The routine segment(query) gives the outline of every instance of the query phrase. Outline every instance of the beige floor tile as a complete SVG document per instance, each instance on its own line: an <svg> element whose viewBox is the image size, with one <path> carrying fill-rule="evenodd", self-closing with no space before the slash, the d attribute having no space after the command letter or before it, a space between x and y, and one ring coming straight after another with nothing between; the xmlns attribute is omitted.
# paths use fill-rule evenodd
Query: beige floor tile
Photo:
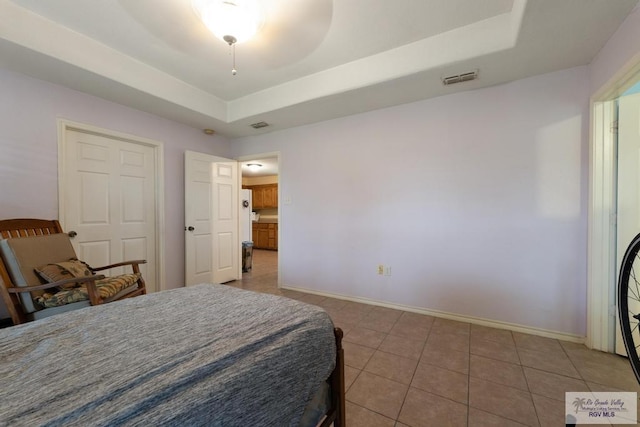
<svg viewBox="0 0 640 427"><path fill-rule="evenodd" d="M298 299L301 301L305 302L309 304L318 305L328 297L312 294L306 294L306 295Z"/></svg>
<svg viewBox="0 0 640 427"><path fill-rule="evenodd" d="M429 336L426 343L432 348L437 348L443 350L450 350L468 352L470 347L469 336L461 334L441 333L437 330L434 330Z"/></svg>
<svg viewBox="0 0 640 427"><path fill-rule="evenodd" d="M415 326L429 329L432 325L435 320L435 318L431 316L408 312L404 312L400 317L396 323L406 326Z"/></svg>
<svg viewBox="0 0 640 427"><path fill-rule="evenodd" d="M535 394L532 394L532 396L541 427L552 427L561 426L566 424L565 405L564 399L560 401Z"/></svg>
<svg viewBox="0 0 640 427"><path fill-rule="evenodd" d="M578 392L589 391L587 384L582 380L568 377L557 374L542 371L526 367L524 367L524 372L530 391L536 394L564 402L565 398L565 393L572 391Z"/></svg>
<svg viewBox="0 0 640 427"><path fill-rule="evenodd" d="M348 342L343 341L344 354L345 358L345 365L350 366L357 369L363 369L375 351L374 349L356 344Z"/></svg>
<svg viewBox="0 0 640 427"><path fill-rule="evenodd" d="M472 333L470 343L470 353L494 359L516 364L520 364L520 360L514 343L504 343L496 341L490 341L480 338Z"/></svg>
<svg viewBox="0 0 640 427"><path fill-rule="evenodd" d="M517 348L531 350L549 352L557 352L564 353L563 349L558 340L527 334L516 332L512 333Z"/></svg>
<svg viewBox="0 0 640 427"><path fill-rule="evenodd" d="M344 369L345 388L345 392L347 391L356 379L359 374L360 374L361 370L352 367L345 364Z"/></svg>
<svg viewBox="0 0 640 427"><path fill-rule="evenodd" d="M469 382L469 406L530 426L538 426L538 420L530 393L477 378L470 377Z"/></svg>
<svg viewBox="0 0 640 427"><path fill-rule="evenodd" d="M385 317L393 318L397 320L405 313L404 311L386 307L380 306L374 306L370 312L372 314Z"/></svg>
<svg viewBox="0 0 640 427"><path fill-rule="evenodd" d="M522 349L517 350L522 365L541 370L580 379L581 377L571 361L569 359L563 352L559 353L558 352L538 351Z"/></svg>
<svg viewBox="0 0 640 427"><path fill-rule="evenodd" d="M357 326L359 326L385 333L389 333L393 327L396 321L391 321L383 319L367 318L360 321Z"/></svg>
<svg viewBox="0 0 640 427"><path fill-rule="evenodd" d="M393 326L389 333L395 335L407 338L419 340L424 340L428 337L430 329L427 327L423 327L418 325L412 324L400 323L399 319Z"/></svg>
<svg viewBox="0 0 640 427"><path fill-rule="evenodd" d="M371 305L365 304L351 301L347 301L345 305L343 306L343 310L361 314L364 315L371 311L374 307Z"/></svg>
<svg viewBox="0 0 640 427"><path fill-rule="evenodd" d="M346 341L373 348L377 348L379 346L386 336L386 334L381 332L357 326L350 330L348 334L345 335L344 340Z"/></svg>
<svg viewBox="0 0 640 427"><path fill-rule="evenodd" d="M398 416L406 394L408 386L364 371L359 376L346 394L346 399L351 402L395 420Z"/></svg>
<svg viewBox="0 0 640 427"><path fill-rule="evenodd" d="M590 351L584 344L580 344L567 341L563 341L559 340L559 342L565 351L579 350L586 351Z"/></svg>
<svg viewBox="0 0 640 427"><path fill-rule="evenodd" d="M391 419L362 407L349 402L346 402L346 425L350 427L394 427L395 421Z"/></svg>
<svg viewBox="0 0 640 427"><path fill-rule="evenodd" d="M468 375L463 374L435 366L422 363L418 365L411 383L411 387L417 388L464 404L468 404Z"/></svg>
<svg viewBox="0 0 640 427"><path fill-rule="evenodd" d="M281 291L284 297L285 296L294 299L298 299L304 296L305 294L301 292L292 290L282 289Z"/></svg>
<svg viewBox="0 0 640 427"><path fill-rule="evenodd" d="M585 391L585 386L594 391L640 391L627 359L615 355L589 350L583 345L428 316L277 288L277 251L254 250L253 271L243 274L243 280L228 284L237 288L280 295L322 306L330 315L336 326L342 327L346 335L356 328L350 339L372 345L382 336L377 350L345 339L345 383L348 399L359 400L347 404L347 426L391 426L400 427L439 426L451 421L453 425L484 426L505 426L536 425L538 418L542 426L563 425L564 391ZM521 379L513 380L509 374L520 363L530 393L521 388ZM380 375L405 381L418 360L410 386ZM517 387L510 387L496 382L507 382ZM377 332L370 335L361 328Z"/></svg>
<svg viewBox="0 0 640 427"><path fill-rule="evenodd" d="M380 351L376 351L363 370L380 376L389 379L405 384L410 384L418 362L417 360L404 357Z"/></svg>
<svg viewBox="0 0 640 427"><path fill-rule="evenodd" d="M341 311L337 308L327 307L323 307L321 306L329 315L332 319L333 321L333 315L335 315L339 313Z"/></svg>
<svg viewBox="0 0 640 427"><path fill-rule="evenodd" d="M526 391L530 391L521 366L497 360L475 355L470 355L470 376L478 378Z"/></svg>
<svg viewBox="0 0 640 427"><path fill-rule="evenodd" d="M347 324L355 326L363 319L366 314L358 311L354 311L346 310L344 308L336 312L332 312L331 315L332 320L336 323Z"/></svg>
<svg viewBox="0 0 640 427"><path fill-rule="evenodd" d="M386 352L411 358L416 360L420 358L424 345L424 340L415 340L396 336L392 334L388 334L385 338L378 348L378 349Z"/></svg>
<svg viewBox="0 0 640 427"><path fill-rule="evenodd" d="M477 339L505 344L510 344L515 345L515 343L511 331L478 325L471 325L471 333L472 339L475 338Z"/></svg>
<svg viewBox="0 0 640 427"><path fill-rule="evenodd" d="M565 351L567 355L574 363L589 362L605 364L623 365L628 364L628 359L625 357L610 353L595 350L591 350L585 347L575 347L566 349Z"/></svg>
<svg viewBox="0 0 640 427"><path fill-rule="evenodd" d="M569 350L567 353L583 379L588 382L611 386L622 390L629 391L640 392L640 388L627 358L613 354L590 350Z"/></svg>
<svg viewBox="0 0 640 427"><path fill-rule="evenodd" d="M524 424L518 423L478 409L474 408L469 408L469 414L468 427L521 427L526 425Z"/></svg>
<svg viewBox="0 0 640 427"><path fill-rule="evenodd" d="M396 313L390 312L387 313L382 311L373 309L359 322L359 326L375 330L380 332L389 333L395 324L399 316Z"/></svg>
<svg viewBox="0 0 640 427"><path fill-rule="evenodd" d="M398 421L414 427L449 426L453 427L457 426L464 427L467 425L467 406L412 387L408 392L401 412Z"/></svg>
<svg viewBox="0 0 640 427"><path fill-rule="evenodd" d="M469 353L464 352L441 350L437 348L430 347L428 343L427 344L420 359L421 363L426 363L465 374L468 374L469 370Z"/></svg>
<svg viewBox="0 0 640 427"><path fill-rule="evenodd" d="M337 320L330 314L330 316L332 319L335 328L336 327L342 329L343 333L343 337L344 336L349 333L351 329L352 329L357 325L354 323L350 323Z"/></svg>
<svg viewBox="0 0 640 427"><path fill-rule="evenodd" d="M327 298L317 303L317 305L318 305L326 309L329 309L340 310L346 305L347 301L342 300L334 298L327 297Z"/></svg>
<svg viewBox="0 0 640 427"><path fill-rule="evenodd" d="M470 324L465 322L461 322L440 318L436 318L433 324L432 328L432 332L441 333L468 335L470 334Z"/></svg>

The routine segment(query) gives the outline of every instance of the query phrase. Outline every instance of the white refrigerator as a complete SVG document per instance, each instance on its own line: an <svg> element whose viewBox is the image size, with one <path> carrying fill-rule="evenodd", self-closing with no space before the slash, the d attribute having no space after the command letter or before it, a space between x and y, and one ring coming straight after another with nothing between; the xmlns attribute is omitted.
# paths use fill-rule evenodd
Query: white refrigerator
<svg viewBox="0 0 640 427"><path fill-rule="evenodd" d="M249 189L242 189L240 196L241 203L240 216L240 220L241 236L242 242L247 241L252 241L252 191Z"/></svg>

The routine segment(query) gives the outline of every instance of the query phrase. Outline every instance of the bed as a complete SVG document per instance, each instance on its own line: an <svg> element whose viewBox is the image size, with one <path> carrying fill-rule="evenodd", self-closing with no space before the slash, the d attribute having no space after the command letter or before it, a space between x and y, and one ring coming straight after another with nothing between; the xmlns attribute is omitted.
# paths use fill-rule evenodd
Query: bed
<svg viewBox="0 0 640 427"><path fill-rule="evenodd" d="M223 285L200 284L196 286L165 291L103 305L84 308L37 321L0 330L0 425L95 426L137 425L224 426L276 426L325 425L344 426L344 386L342 332L334 327L326 312L318 307L283 297L246 291Z"/></svg>

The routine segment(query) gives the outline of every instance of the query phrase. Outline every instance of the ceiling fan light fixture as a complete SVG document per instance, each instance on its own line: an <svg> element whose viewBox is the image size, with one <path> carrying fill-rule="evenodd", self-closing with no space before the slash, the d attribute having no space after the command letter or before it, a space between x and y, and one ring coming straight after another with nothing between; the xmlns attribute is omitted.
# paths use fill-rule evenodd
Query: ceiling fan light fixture
<svg viewBox="0 0 640 427"><path fill-rule="evenodd" d="M197 15L211 32L217 37L223 40L230 45L246 41L256 34L262 23L263 19L258 1L254 0L192 0L192 5Z"/></svg>
<svg viewBox="0 0 640 427"><path fill-rule="evenodd" d="M248 169L255 172L256 171L260 170L260 168L264 165L257 163L250 163L246 165Z"/></svg>

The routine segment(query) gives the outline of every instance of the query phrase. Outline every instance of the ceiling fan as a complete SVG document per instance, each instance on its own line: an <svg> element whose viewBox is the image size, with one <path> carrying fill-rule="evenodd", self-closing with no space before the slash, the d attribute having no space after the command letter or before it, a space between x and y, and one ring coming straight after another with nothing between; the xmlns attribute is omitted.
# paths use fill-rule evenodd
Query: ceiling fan
<svg viewBox="0 0 640 427"><path fill-rule="evenodd" d="M194 6L199 6L207 11L211 23L210 32L203 30L208 26L201 20L196 7L192 7L191 2L172 0L119 0L119 4L126 13L154 36L175 49L194 55L201 55L208 50L203 46L220 41L210 36L212 32L229 45L242 44L242 54L258 59L266 69L275 69L286 66L301 60L311 53L322 43L330 28L333 15L333 0L193 0ZM224 34L227 22L218 20L217 12L242 8L248 2L259 3L262 16L258 20L258 24L254 36L247 39L244 33ZM171 25L167 26L167 16L172 20Z"/></svg>

